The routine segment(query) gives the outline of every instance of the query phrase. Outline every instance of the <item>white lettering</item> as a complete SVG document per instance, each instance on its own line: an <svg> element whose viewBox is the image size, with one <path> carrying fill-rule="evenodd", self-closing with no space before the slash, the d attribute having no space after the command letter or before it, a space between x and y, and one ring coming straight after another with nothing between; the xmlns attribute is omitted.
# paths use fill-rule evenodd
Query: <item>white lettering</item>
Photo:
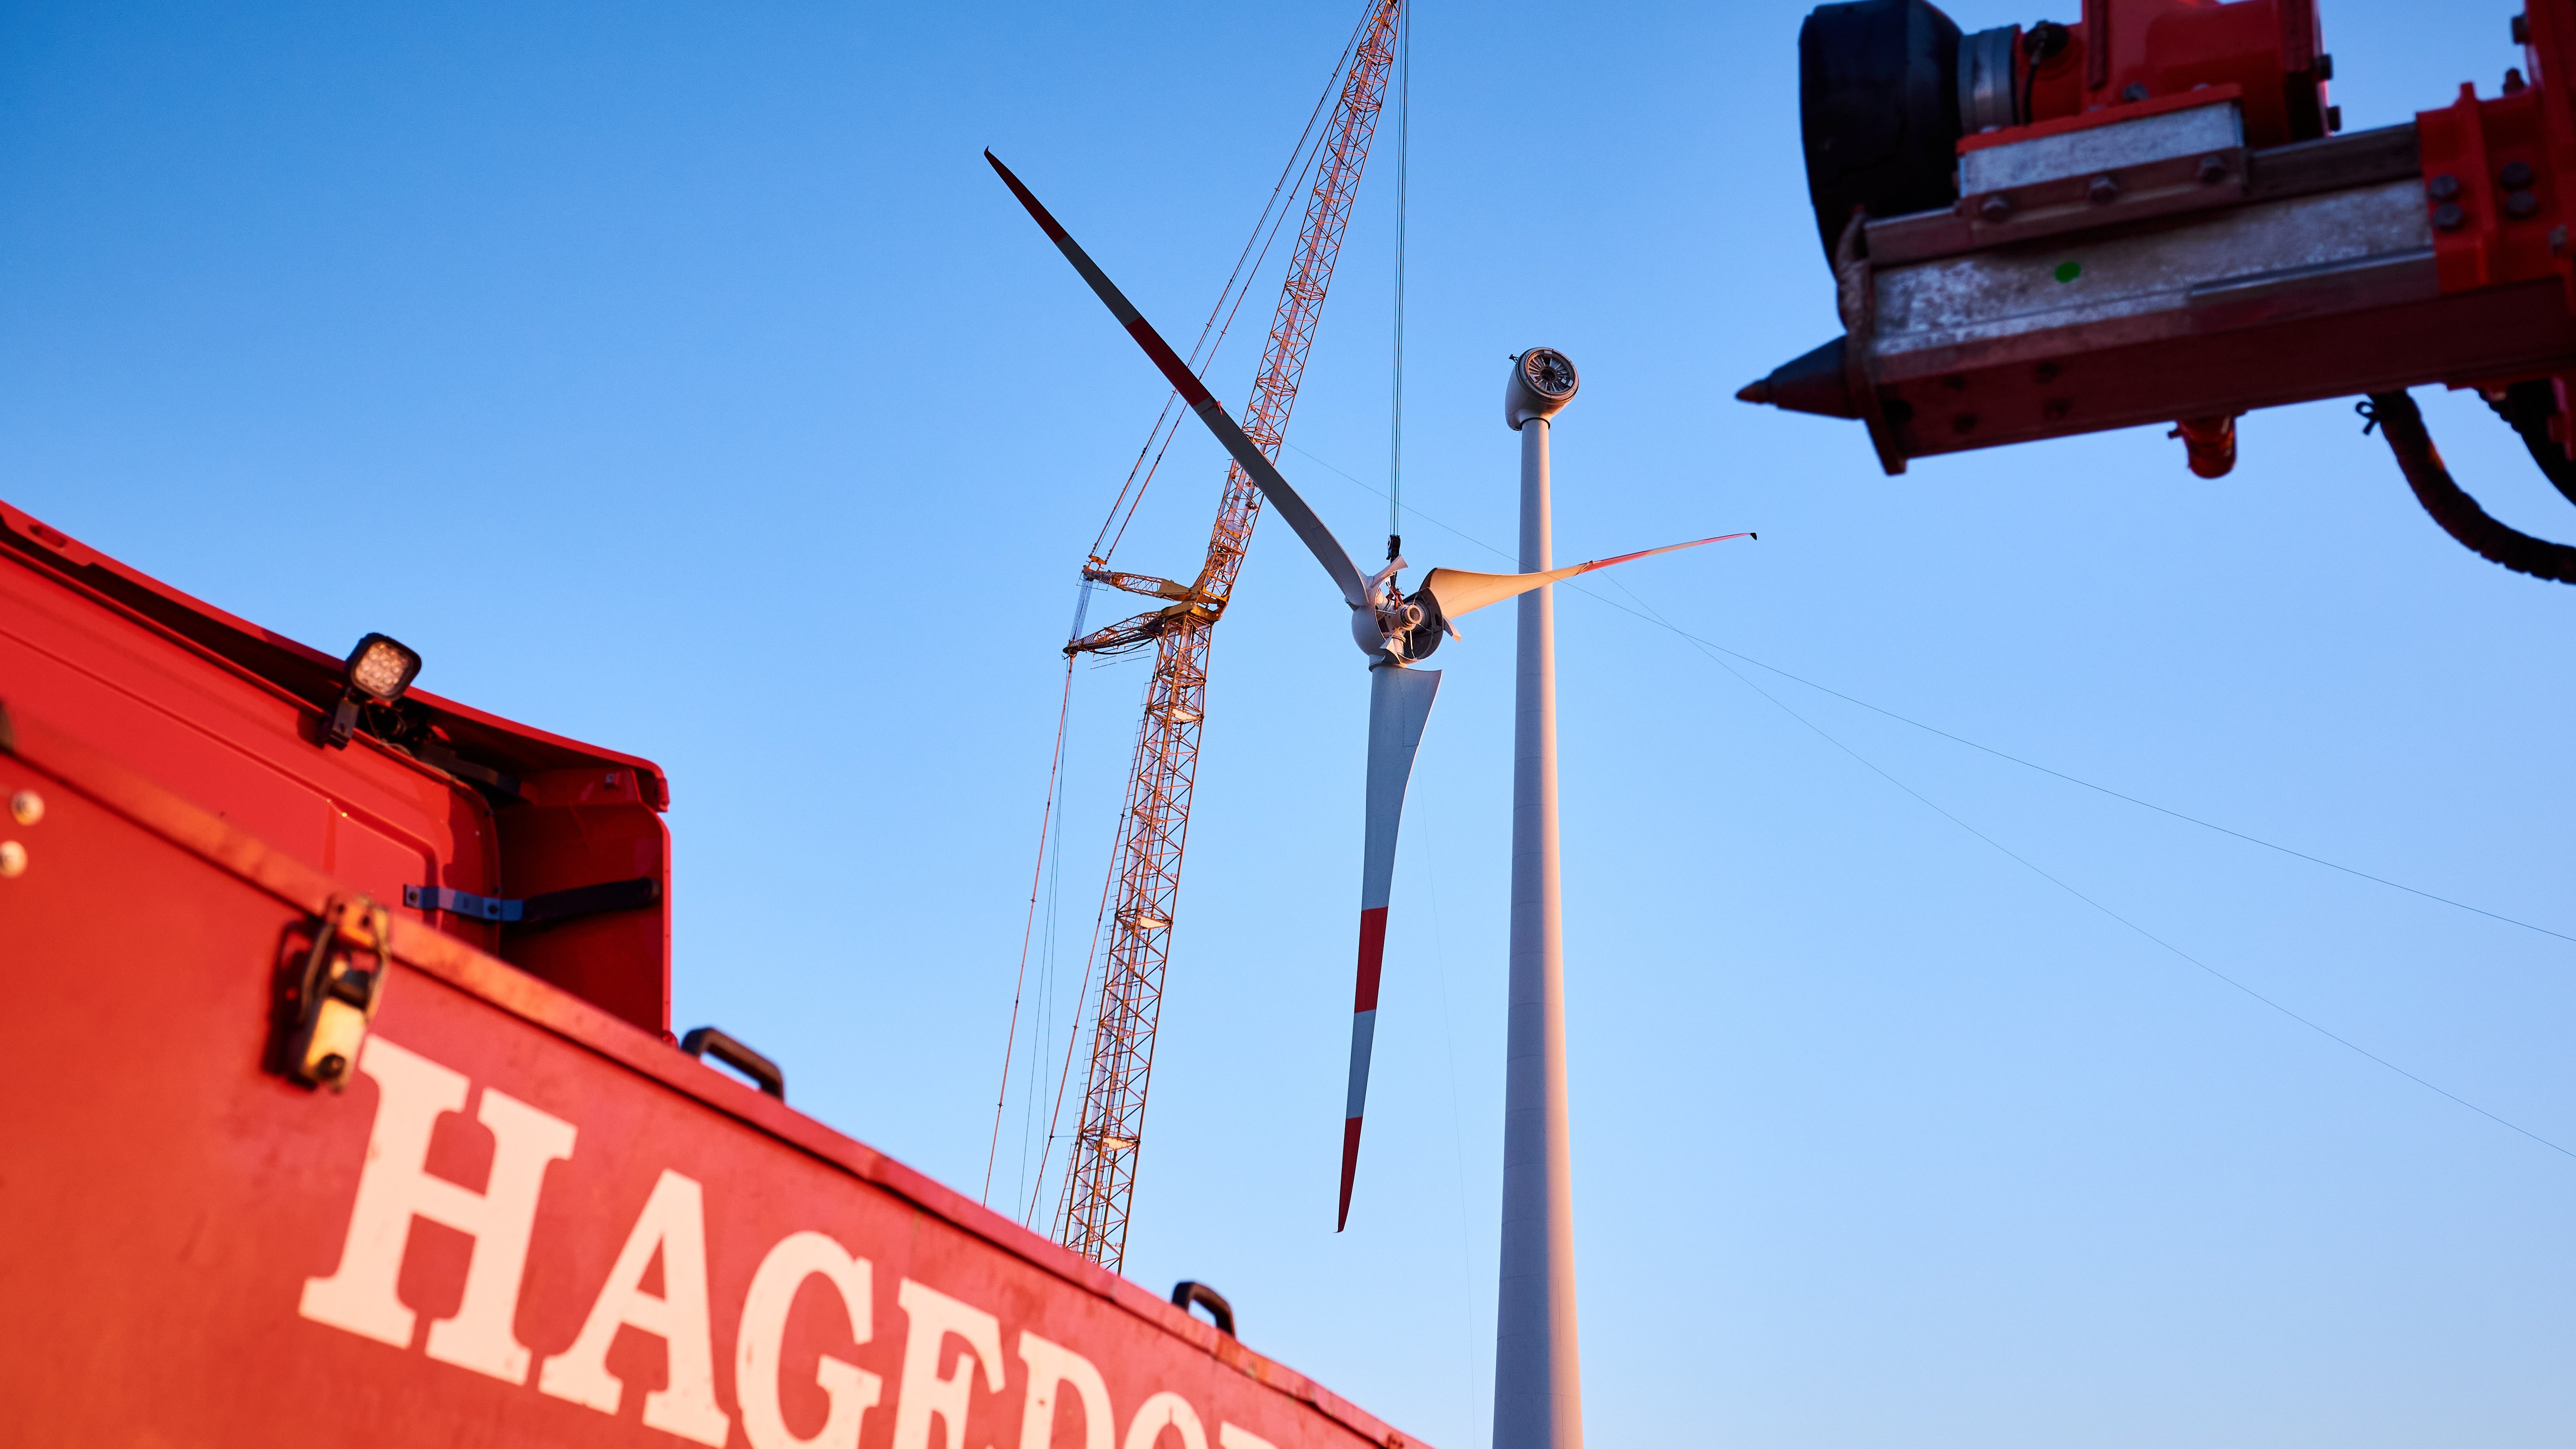
<svg viewBox="0 0 2576 1449"><path fill-rule="evenodd" d="M1058 1386L1069 1383L1075 1387L1083 1407L1085 1449L1110 1449L1116 1425L1104 1380L1095 1366L1081 1355L1025 1330L1018 1339L1018 1353L1030 1370L1018 1449L1051 1449ZM1191 1413L1184 1403L1180 1412Z"/></svg>
<svg viewBox="0 0 2576 1449"><path fill-rule="evenodd" d="M944 1449L966 1449L966 1431L974 1367L980 1361L989 1390L999 1394L1005 1385L997 1318L906 1278L899 1284L898 1303L909 1318L899 1398L891 1449L929 1449L933 1417L944 1421ZM946 1338L953 1334L967 1343L951 1371L943 1377L939 1371Z"/></svg>
<svg viewBox="0 0 2576 1449"><path fill-rule="evenodd" d="M1122 1442L1122 1449L1154 1449L1162 1431L1167 1427L1177 1430L1185 1449L1207 1449L1207 1440L1202 1424L1191 1405L1179 1394L1167 1391L1153 1394L1139 1409Z"/></svg>
<svg viewBox="0 0 2576 1449"><path fill-rule="evenodd" d="M807 1231L791 1235L771 1249L757 1270L745 1300L737 1341L735 1386L744 1432L753 1449L855 1449L866 1410L879 1402L882 1378L827 1354L819 1356L816 1378L828 1397L827 1423L811 1438L798 1438L787 1428L778 1398L783 1337L798 1287L810 1276L822 1276L837 1288L856 1343L865 1344L871 1339L871 1267L824 1233Z"/></svg>
<svg viewBox="0 0 2576 1449"><path fill-rule="evenodd" d="M359 1068L378 1084L378 1104L341 1259L330 1278L307 1278L298 1308L302 1316L400 1347L408 1347L417 1316L398 1299L397 1283L415 1216L466 1233L474 1239L461 1301L455 1316L432 1323L425 1346L428 1356L515 1383L525 1383L532 1355L515 1337L514 1319L545 1166L571 1156L577 1135L574 1126L487 1086L476 1117L494 1138L494 1155L484 1192L477 1193L424 1170L438 1117L463 1110L469 1085L467 1077L372 1034L360 1051Z"/></svg>
<svg viewBox="0 0 2576 1449"><path fill-rule="evenodd" d="M648 1426L721 1449L728 1436L729 1418L715 1402L701 1186L694 1180L666 1168L658 1180L572 1347L546 1361L539 1375L540 1391L614 1415L621 1404L623 1383L606 1369L605 1358L621 1326L631 1326L664 1339L668 1386L647 1394L641 1419ZM643 1292L640 1282L658 1252L662 1262L663 1295Z"/></svg>

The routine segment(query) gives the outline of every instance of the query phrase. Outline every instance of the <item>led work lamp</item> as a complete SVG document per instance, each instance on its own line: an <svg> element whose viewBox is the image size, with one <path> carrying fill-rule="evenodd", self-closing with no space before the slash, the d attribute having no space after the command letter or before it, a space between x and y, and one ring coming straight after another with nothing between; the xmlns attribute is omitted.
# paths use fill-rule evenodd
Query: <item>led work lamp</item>
<svg viewBox="0 0 2576 1449"><path fill-rule="evenodd" d="M344 664L345 690L332 715L326 731L325 744L333 748L344 747L354 733L362 707L370 703L392 704L401 698L422 667L421 657L407 646L381 633L369 633L361 639Z"/></svg>

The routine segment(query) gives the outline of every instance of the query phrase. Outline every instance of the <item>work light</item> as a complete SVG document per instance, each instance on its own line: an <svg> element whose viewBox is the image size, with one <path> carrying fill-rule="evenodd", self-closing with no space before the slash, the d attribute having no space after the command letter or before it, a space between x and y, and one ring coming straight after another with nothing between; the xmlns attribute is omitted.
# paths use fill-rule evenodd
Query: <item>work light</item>
<svg viewBox="0 0 2576 1449"><path fill-rule="evenodd" d="M415 651L388 636L371 632L362 638L344 663L345 690L326 728L325 744L333 748L344 747L354 733L361 709L367 702L390 704L400 700L421 668L422 659Z"/></svg>

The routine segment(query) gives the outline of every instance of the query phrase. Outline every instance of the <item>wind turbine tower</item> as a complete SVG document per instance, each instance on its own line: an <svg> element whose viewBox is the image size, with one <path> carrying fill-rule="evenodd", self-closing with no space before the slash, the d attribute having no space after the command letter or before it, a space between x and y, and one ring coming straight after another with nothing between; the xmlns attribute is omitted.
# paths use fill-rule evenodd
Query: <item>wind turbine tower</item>
<svg viewBox="0 0 2576 1449"><path fill-rule="evenodd" d="M1519 595L1509 954L1506 1114L1493 1440L1495 1449L1580 1449L1583 1442L1573 1247L1567 1085L1564 1043L1553 588L1541 587ZM1503 407L1508 425L1520 434L1520 568L1525 575L1550 571L1550 420L1572 400L1580 381L1569 359L1551 348L1533 348L1515 357Z"/></svg>

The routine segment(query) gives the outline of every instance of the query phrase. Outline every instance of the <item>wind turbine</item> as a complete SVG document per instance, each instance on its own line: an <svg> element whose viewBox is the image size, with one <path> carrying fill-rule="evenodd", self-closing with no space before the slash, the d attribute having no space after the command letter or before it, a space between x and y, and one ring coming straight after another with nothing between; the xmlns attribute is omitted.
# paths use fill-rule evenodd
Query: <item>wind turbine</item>
<svg viewBox="0 0 2576 1449"><path fill-rule="evenodd" d="M1554 569L1507 575L1434 567L1410 596L1401 591L1396 576L1408 565L1400 556L1366 576L1297 492L1160 335L1016 175L987 149L985 158L1010 190L1323 567L1349 608L1352 638L1368 658L1371 683L1363 877L1357 979L1337 1229L1345 1225L1355 1175L1373 1038L1395 846L1409 773L1438 687L1440 673L1413 667L1433 653L1444 636L1461 637L1453 621L1467 613L1591 570L1746 534L1722 535Z"/></svg>

